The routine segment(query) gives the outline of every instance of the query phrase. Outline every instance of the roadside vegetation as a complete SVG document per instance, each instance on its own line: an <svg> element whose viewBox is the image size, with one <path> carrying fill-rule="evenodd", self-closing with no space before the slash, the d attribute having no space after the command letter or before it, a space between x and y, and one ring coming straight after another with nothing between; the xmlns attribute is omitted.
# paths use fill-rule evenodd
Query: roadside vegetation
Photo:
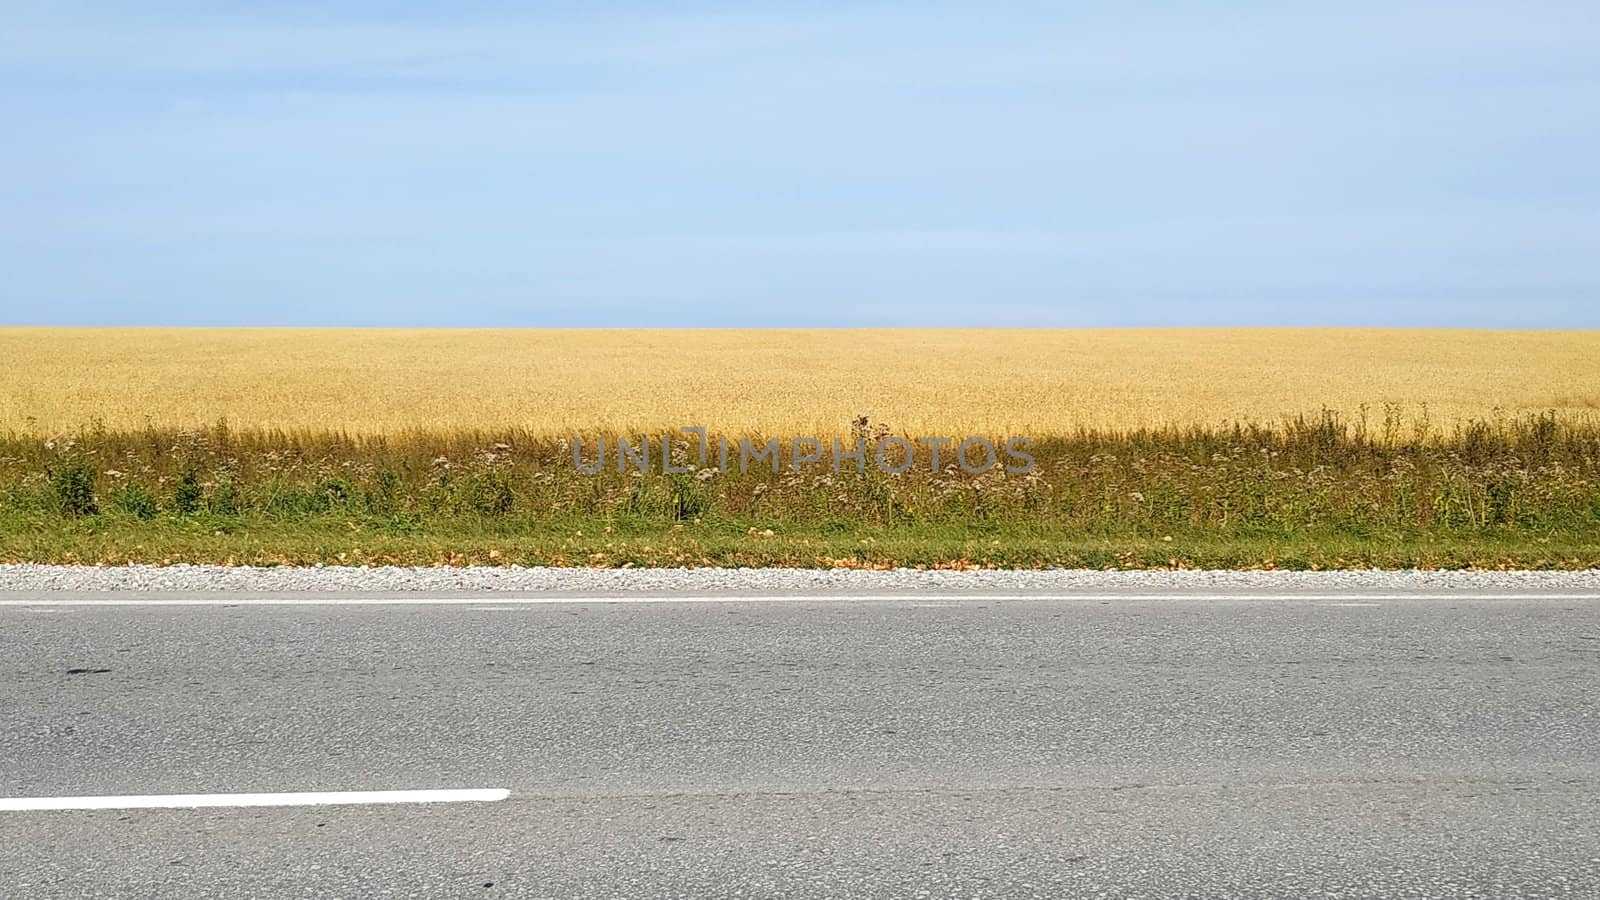
<svg viewBox="0 0 1600 900"><path fill-rule="evenodd" d="M692 438L668 433L681 473L579 473L566 440L528 431L411 431L378 436L312 430L94 429L49 438L19 432L0 439L0 561L107 563L656 565L1221 567L1590 567L1600 565L1600 424L1551 413L1472 420L1445 427L1394 407L1350 420L1332 411L1279 424L1080 431L1033 439L1034 472L969 474L949 462L934 472L924 450L906 474L815 465L798 471L727 471L697 466ZM895 432L859 419L841 427L875 445Z"/></svg>

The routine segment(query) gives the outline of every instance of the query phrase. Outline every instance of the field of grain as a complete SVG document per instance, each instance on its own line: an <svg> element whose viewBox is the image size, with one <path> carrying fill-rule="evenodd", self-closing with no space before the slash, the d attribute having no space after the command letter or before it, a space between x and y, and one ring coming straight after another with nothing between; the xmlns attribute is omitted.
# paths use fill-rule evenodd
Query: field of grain
<svg viewBox="0 0 1600 900"><path fill-rule="evenodd" d="M1380 421L1388 403L1443 427L1466 420L1552 411L1562 418L1590 418L1600 409L1600 331L1488 331L1337 329L941 330L452 330L0 328L0 433L48 435L102 427L112 430L208 426L224 420L235 429L341 430L358 435L408 430L515 429L534 434L644 430L702 423L718 431L824 435L844 433L858 414L908 432L1058 435L1085 427L1106 429L1247 422L1270 424L1332 408L1353 421L1364 407Z"/></svg>

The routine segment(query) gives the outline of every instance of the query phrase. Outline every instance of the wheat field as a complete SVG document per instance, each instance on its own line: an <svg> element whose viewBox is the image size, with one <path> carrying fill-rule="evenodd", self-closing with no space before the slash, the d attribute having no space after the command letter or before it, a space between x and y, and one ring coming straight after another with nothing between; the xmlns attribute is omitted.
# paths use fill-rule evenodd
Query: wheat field
<svg viewBox="0 0 1600 900"><path fill-rule="evenodd" d="M223 419L233 428L336 430L369 435L416 429L517 429L549 435L706 425L718 431L830 435L844 432L859 414L900 431L1049 434L1168 425L1269 424L1331 408L1347 417L1384 415L1385 404L1400 404L1412 419L1423 413L1436 425L1538 412L1588 419L1600 408L1600 331L1490 331L1369 329L861 330L448 330L126 328L0 328L0 432L42 435L102 426L114 430L212 425Z"/></svg>

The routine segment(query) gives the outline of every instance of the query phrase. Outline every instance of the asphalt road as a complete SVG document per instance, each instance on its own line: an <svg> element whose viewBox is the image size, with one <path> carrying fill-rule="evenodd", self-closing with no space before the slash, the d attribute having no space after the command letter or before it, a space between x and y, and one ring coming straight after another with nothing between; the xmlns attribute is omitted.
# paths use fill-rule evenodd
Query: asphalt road
<svg viewBox="0 0 1600 900"><path fill-rule="evenodd" d="M507 788L508 800L460 804L0 812L0 897L282 896L647 897L1600 897L1600 597L1428 597L977 599L938 597L763 602L518 604L498 598L447 605L66 605L42 597L0 607L0 799L253 792Z"/></svg>

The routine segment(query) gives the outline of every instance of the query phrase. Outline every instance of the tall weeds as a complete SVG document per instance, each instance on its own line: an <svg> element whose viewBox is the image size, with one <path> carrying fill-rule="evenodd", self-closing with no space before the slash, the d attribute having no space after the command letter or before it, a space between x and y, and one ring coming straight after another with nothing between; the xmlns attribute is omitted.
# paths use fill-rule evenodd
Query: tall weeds
<svg viewBox="0 0 1600 900"><path fill-rule="evenodd" d="M220 424L204 430L91 431L47 440L21 435L0 438L0 523L114 517L129 521L204 520L222 527L254 521L289 522L336 516L399 533L461 518L502 523L507 528L573 517L650 522L792 523L847 530L863 522L876 526L1044 524L1087 535L1153 535L1172 532L1275 533L1334 528L1360 533L1397 529L1594 533L1600 529L1600 426L1544 415L1468 422L1443 433L1394 421L1348 421L1326 413L1281 424L1108 431L1084 430L1034 441L1034 472L969 474L950 463L933 472L924 447L908 473L834 471L826 461L795 472L755 468L746 474L699 465L692 443L675 434L673 460L685 473L619 473L613 464L590 476L576 471L568 443L516 430L399 433L375 437L328 431L237 431ZM857 425L871 445L890 435L888 428Z"/></svg>

